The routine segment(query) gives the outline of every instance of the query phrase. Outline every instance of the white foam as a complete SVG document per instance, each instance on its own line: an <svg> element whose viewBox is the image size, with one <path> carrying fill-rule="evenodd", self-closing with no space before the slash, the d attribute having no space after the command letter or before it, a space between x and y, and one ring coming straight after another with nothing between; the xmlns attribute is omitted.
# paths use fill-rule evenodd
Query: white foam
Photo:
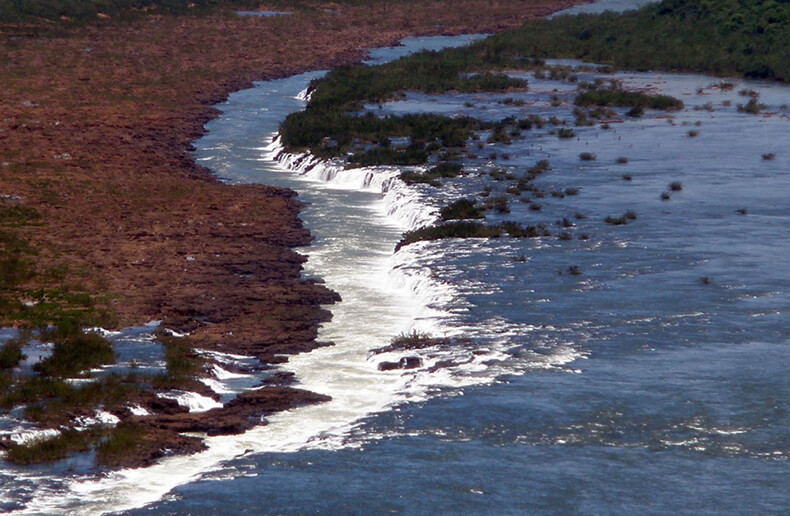
<svg viewBox="0 0 790 516"><path fill-rule="evenodd" d="M295 98L298 100L305 102L309 102L310 99L312 95L312 91L309 85L306 87L297 94Z"/></svg>
<svg viewBox="0 0 790 516"><path fill-rule="evenodd" d="M136 416L145 416L150 415L150 412L146 409L138 404L134 404L136 405L129 406L128 408L131 413Z"/></svg>
<svg viewBox="0 0 790 516"><path fill-rule="evenodd" d="M121 421L118 417L108 412L101 410L97 410L94 416L81 416L74 418L75 428L79 431L83 431L89 428L97 426L114 427Z"/></svg>
<svg viewBox="0 0 790 516"><path fill-rule="evenodd" d="M120 335L123 332L119 331L115 331L109 330L99 327L93 327L91 328L86 328L86 331L96 333L103 337L107 338L108 337Z"/></svg>
<svg viewBox="0 0 790 516"><path fill-rule="evenodd" d="M5 433L9 440L19 445L25 445L40 441L47 440L58 436L61 432L55 429L47 429L25 428L20 427Z"/></svg>
<svg viewBox="0 0 790 516"><path fill-rule="evenodd" d="M226 353L210 350L204 350L200 349L195 351L200 355L208 357L217 362L228 364L236 364L246 360L256 360L255 358L250 356Z"/></svg>
<svg viewBox="0 0 790 516"><path fill-rule="evenodd" d="M187 332L183 333L169 328L164 328L163 331L171 336L178 338L182 338L187 337L191 334Z"/></svg>
<svg viewBox="0 0 790 516"><path fill-rule="evenodd" d="M217 365L213 365L211 369L213 376L219 380L224 380L242 378L249 377L250 375L243 374L239 373L235 373L228 371Z"/></svg>
<svg viewBox="0 0 790 516"><path fill-rule="evenodd" d="M390 218L390 222L397 224L402 230L409 230L434 223L437 219L437 207L426 204L420 197L415 188L411 188L398 178L401 169L393 167L365 167L346 169L342 164L323 160L309 153L299 154L289 153L284 150L279 138L275 136L267 147L263 159L267 161L276 161L284 171L297 174L308 180L321 183L328 187L347 190L369 190L383 195L384 214Z"/></svg>
<svg viewBox="0 0 790 516"><path fill-rule="evenodd" d="M189 409L189 413L194 413L205 412L215 408L219 408L223 406L220 402L208 397L197 393L185 391L179 391L175 390L157 394L160 398L171 399L177 401L179 405Z"/></svg>
<svg viewBox="0 0 790 516"><path fill-rule="evenodd" d="M503 369L490 366L492 362L513 362L507 351L514 346L512 338L532 329L498 320L473 328L460 326L452 311L469 308L456 284L440 280L427 265L427 258L441 259L445 251L435 242L419 242L402 248L379 265L379 271L386 271L373 278L357 278L358 289L374 283L382 294L389 296L392 310L410 314L393 332L383 334L386 340L401 332L414 330L440 337L485 337L490 343L490 350L476 348L474 352L460 347L410 353L420 355L424 363L419 369L405 373L401 370L389 375L398 379L397 384L382 386L378 370L369 381L379 387L380 400L368 399L368 414L389 408L405 401L425 398L438 388L463 386L491 382ZM400 170L389 167L346 169L340 164L322 161L309 154L290 154L285 152L276 136L266 148L266 159L277 161L282 168L307 180L346 190L369 190L381 194L381 202L371 223L389 225L408 230L435 222L437 209L417 188L409 187L398 178ZM358 333L366 343L356 351L358 360L362 353L372 348L368 320L364 313L358 314L365 327L357 328L343 317L344 306L356 292L341 292L344 302L334 307L335 320L324 328L325 338L339 343L335 348L292 358L289 367L308 389L312 389L311 376L317 370L320 377L325 367L312 361L312 357L328 354L328 363L336 364L342 354L351 350L347 342ZM522 364L519 369L557 368L582 357L569 345L546 354L533 357L528 366ZM324 277L329 287L334 288L335 281L328 269L318 267L314 274ZM369 358L371 370L381 360L397 360L401 354ZM449 360L458 365L435 370L432 366ZM341 398L347 394L339 391L319 391ZM312 252L306 268L314 262ZM337 334L331 330L334 326L338 327Z"/></svg>

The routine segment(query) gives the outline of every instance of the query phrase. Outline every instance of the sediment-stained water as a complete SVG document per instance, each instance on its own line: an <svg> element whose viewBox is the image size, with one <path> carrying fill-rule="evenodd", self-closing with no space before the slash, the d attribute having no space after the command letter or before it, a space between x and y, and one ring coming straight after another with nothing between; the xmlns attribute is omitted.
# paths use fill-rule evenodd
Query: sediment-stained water
<svg viewBox="0 0 790 516"><path fill-rule="evenodd" d="M27 489L29 511L102 512L148 506L131 513L178 514L217 513L614 513L785 512L789 505L783 480L790 471L790 379L790 297L787 188L790 182L788 86L736 80L733 88L721 88L721 79L696 75L621 72L611 75L580 67L578 81L616 78L629 88L665 93L684 100L683 111L630 117L619 107L607 125L575 127L572 102L577 84L527 75L529 92L503 95L407 95L406 99L371 108L378 113L432 112L469 115L489 120L534 115L567 123L523 131L511 144L482 142L465 163L466 176L445 180L442 188L402 185L396 168L349 169L281 152L274 133L283 117L304 105L303 89L317 73L264 83L231 96L198 145L197 159L229 182L257 182L293 187L308 204L302 214L316 241L307 249L307 274L322 278L343 297L320 336L336 345L291 358L282 368L295 372L303 387L332 396L334 401L273 416L268 423L241 436L211 438L205 454L168 459L155 467L92 478L54 470L18 481L8 500ZM506 199L508 213L487 212L487 220L544 224L552 236L536 239L499 238L421 242L393 250L403 231L431 221L445 202L482 193ZM371 352L411 329L453 339L453 345L386 354ZM513 182L495 168L518 175L544 158L552 166L534 182L541 193L507 191ZM406 354L422 360L417 369L378 371L379 361L396 361ZM740 90L758 91L763 113L756 115L737 110L749 100ZM630 211L637 215L622 226L604 222ZM404 48L375 52L377 61L392 58ZM573 128L573 138L558 138L559 127Z"/></svg>

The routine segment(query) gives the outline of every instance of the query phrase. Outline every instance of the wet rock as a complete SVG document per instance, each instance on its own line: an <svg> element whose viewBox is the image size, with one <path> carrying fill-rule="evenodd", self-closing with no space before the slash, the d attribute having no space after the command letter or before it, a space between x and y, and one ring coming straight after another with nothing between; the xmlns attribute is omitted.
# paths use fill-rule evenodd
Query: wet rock
<svg viewBox="0 0 790 516"><path fill-rule="evenodd" d="M277 412L291 409L309 404L330 401L331 397L303 390L280 386L275 386L244 392L222 407L199 413L173 414L164 414L151 418L145 418L141 422L155 428L172 430L179 432L199 432L211 435L225 435L241 433L257 425L262 424L265 416Z"/></svg>
<svg viewBox="0 0 790 516"><path fill-rule="evenodd" d="M172 414L187 413L188 409L180 405L175 399L151 397L146 404L149 411L159 414Z"/></svg>
<svg viewBox="0 0 790 516"><path fill-rule="evenodd" d="M398 362L383 361L378 364L378 370L382 371L386 371L398 369L412 369L420 367L422 364L422 359L415 356L408 356L404 357L401 357Z"/></svg>
<svg viewBox="0 0 790 516"><path fill-rule="evenodd" d="M288 386L293 385L296 381L295 374L292 372L278 372L273 375L265 379L263 383L266 385L279 386Z"/></svg>
<svg viewBox="0 0 790 516"><path fill-rule="evenodd" d="M123 454L106 459L102 462L101 466L134 468L151 466L158 460L167 456L192 454L202 451L207 448L203 440L197 437L184 436L172 430L164 429L148 428L143 438L138 441L134 447Z"/></svg>

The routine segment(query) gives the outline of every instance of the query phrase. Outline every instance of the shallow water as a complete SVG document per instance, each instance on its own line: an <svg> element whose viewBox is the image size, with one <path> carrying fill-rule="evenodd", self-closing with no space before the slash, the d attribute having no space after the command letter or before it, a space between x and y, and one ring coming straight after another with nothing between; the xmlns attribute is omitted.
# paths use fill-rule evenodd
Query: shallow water
<svg viewBox="0 0 790 516"><path fill-rule="evenodd" d="M655 3L659 0L593 0L593 3L572 7L561 12L551 16L571 14L597 14L605 11L620 12L637 8L653 3Z"/></svg>
<svg viewBox="0 0 790 516"><path fill-rule="evenodd" d="M485 145L467 165L470 175L452 180L440 191L427 187L405 188L392 179L398 170L340 171L332 167L271 161L273 132L286 114L305 105L298 93L320 72L267 83L232 95L198 146L197 158L230 182L259 182L295 188L309 204L301 215L317 240L309 249L306 274L321 277L344 297L320 335L337 345L292 358L284 369L295 371L306 388L332 395L335 401L271 417L270 424L240 436L211 438L208 453L167 460L152 469L116 473L88 482L77 476L54 481L51 469L16 481L16 493L36 493L36 510L98 512L151 505L130 513L479 513L780 513L790 505L784 486L790 453L789 354L788 206L784 197L790 178L788 87L742 81L729 93L708 87L720 80L697 75L619 74L629 86L657 88L683 99L687 108L668 119L657 113L611 125L613 129L574 128L578 138L563 141L548 133L550 126L528 132L512 145ZM418 243L392 252L403 230L430 219L445 199L508 186L484 174L492 164L521 171L546 158L553 167L535 182L545 191L579 188L579 195L541 198L539 213L511 196L510 213L488 218L546 224L556 236L563 216L573 220L572 241L497 239ZM381 112L458 112L491 119L533 113L572 120L569 106L551 107L551 96L573 99L569 84L530 77L530 91L523 95L410 95L405 102L386 104ZM423 366L415 371L378 372L377 362L399 357L369 353L412 326L433 334L465 337L453 348L420 350ZM737 113L740 88L756 89L771 116ZM639 217L624 227L606 225L603 218L634 209ZM664 202L659 197L673 180L684 187ZM378 61L408 50L409 46L373 54ZM580 162L580 152L595 152L596 161ZM501 104L505 97L521 98L523 106ZM434 372L426 371L440 360L450 364ZM693 110L711 103L713 111ZM583 274L567 274L576 265Z"/></svg>

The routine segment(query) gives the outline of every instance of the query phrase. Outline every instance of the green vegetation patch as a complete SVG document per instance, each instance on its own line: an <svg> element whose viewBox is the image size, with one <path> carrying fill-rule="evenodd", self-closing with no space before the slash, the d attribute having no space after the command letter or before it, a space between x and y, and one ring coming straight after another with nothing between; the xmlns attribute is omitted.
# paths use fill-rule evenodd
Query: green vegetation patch
<svg viewBox="0 0 790 516"><path fill-rule="evenodd" d="M24 228L38 223L40 216L35 209L23 206L0 207L0 322L7 326L22 326L36 328L52 325L61 327L80 325L87 326L108 325L112 318L109 311L104 307L80 285L63 283L67 275L67 270L44 270L37 264L38 250L32 247L24 236ZM37 283L46 282L52 285L53 281L60 287L45 289L32 287Z"/></svg>
<svg viewBox="0 0 790 516"><path fill-rule="evenodd" d="M528 83L523 79L514 78L500 73L491 73L493 62L485 55L469 53L463 49L449 49L444 51L422 51L405 58L374 67L364 66L341 67L331 71L325 78L314 81L311 85L312 93L310 101L310 109L334 109L339 106L347 109L357 106L362 102L383 102L395 98L398 92L417 91L434 94L456 91L465 93L482 92L501 92L526 89Z"/></svg>
<svg viewBox="0 0 790 516"><path fill-rule="evenodd" d="M419 241L455 238L495 238L502 235L502 228L498 226L490 226L479 222L463 221L457 221L444 224L429 226L406 232L401 240L396 247L396 251L401 247Z"/></svg>
<svg viewBox="0 0 790 516"><path fill-rule="evenodd" d="M396 247L396 251L406 245L420 241L435 240L453 238L497 238L506 233L515 238L535 238L551 235L543 225L531 226L524 226L515 222L504 222L498 225L487 225L480 222L468 221L453 221L446 223L425 227L404 233L403 237Z"/></svg>
<svg viewBox="0 0 790 516"><path fill-rule="evenodd" d="M406 171L401 173L399 178L407 184L423 183L437 187L441 186L440 178L450 178L457 177L463 173L463 167L460 163L452 162L447 162L435 166L424 172L418 172Z"/></svg>
<svg viewBox="0 0 790 516"><path fill-rule="evenodd" d="M152 385L158 389L188 389L196 384L195 376L200 372L205 362L195 351L190 337L177 337L165 334L161 331L157 331L157 338L162 344L164 349L167 372L152 378Z"/></svg>
<svg viewBox="0 0 790 516"><path fill-rule="evenodd" d="M719 75L737 75L786 81L790 80L790 40L787 36L787 28L790 21L790 2L775 0L667 0L634 11L596 15L566 16L528 23L522 29L501 33L482 43L486 49L513 56L572 58L637 70L697 71Z"/></svg>
<svg viewBox="0 0 790 516"><path fill-rule="evenodd" d="M358 116L351 114L369 103L379 103L394 99L406 91L422 91L427 93L492 91L497 92L526 88L526 81L502 74L504 70L531 69L546 77L544 58L575 58L637 70L696 71L717 74L731 74L787 81L790 77L790 38L785 37L790 20L790 3L773 0L731 0L711 1L666 0L634 11L596 15L566 16L526 23L521 29L504 32L466 47L423 52L377 67L353 66L337 69L311 84L312 98L305 112L290 115L280 127L284 145L291 150L308 150L321 157L340 157L352 152L351 164L413 164L426 159L436 150L435 144L463 147L474 130L492 128L489 139L493 143L506 143L536 123L526 118L507 132L501 124L487 127L464 118L418 115L426 118ZM583 86L575 104L599 108L595 113L577 113L576 125L583 126L610 115L603 108L610 106L629 107L628 116L640 117L646 109L674 110L683 108L683 102L670 96L627 91L616 85L608 88ZM413 142L409 149L390 149L383 143L388 136L410 136ZM739 109L758 114L763 107L753 98ZM571 70L557 70L567 80L574 78ZM572 137L572 130L557 131L559 137ZM425 128L438 124L432 131Z"/></svg>
<svg viewBox="0 0 790 516"><path fill-rule="evenodd" d="M421 164L427 160L429 144L436 143L431 150L435 151L443 147L464 147L467 140L484 125L475 119L464 117L452 118L430 114L378 117L370 113L359 116L340 109L318 109L310 107L306 110L289 115L279 129L284 146L290 150L309 150L318 157L327 158L346 155L350 150L356 153L349 161L356 164L399 164L402 160L392 163L382 158L387 156L398 157L411 154L411 161ZM388 139L392 137L409 137L412 143L405 149L393 149ZM364 158L365 153L376 158Z"/></svg>
<svg viewBox="0 0 790 516"><path fill-rule="evenodd" d="M459 220L480 219L484 217L482 210L476 205L476 200L472 199L459 199L445 206L440 209L440 217L441 221Z"/></svg>
<svg viewBox="0 0 790 516"><path fill-rule="evenodd" d="M0 370L10 369L16 367L25 357L22 351L22 348L25 343L25 339L11 339L0 346Z"/></svg>
<svg viewBox="0 0 790 516"><path fill-rule="evenodd" d="M466 117L449 117L429 114L379 117L372 114L358 115L365 103L380 103L394 99L405 91L420 91L428 93L461 92L501 92L526 89L527 81L491 71L491 65L480 55L469 55L465 51L426 51L377 67L359 66L342 67L332 71L324 78L311 82L311 98L306 111L290 114L279 128L283 145L290 150L309 150L314 154L323 158L345 156L351 151L350 163L356 165L387 164L398 165L424 163L430 154L444 147L465 147L467 141L476 131L487 127L482 122ZM389 137L410 137L412 143L408 149L390 149Z"/></svg>
<svg viewBox="0 0 790 516"><path fill-rule="evenodd" d="M17 205L18 206L0 207L0 225L5 226L17 226L25 224L29 224L38 220L40 217L39 213L33 208L25 206Z"/></svg>
<svg viewBox="0 0 790 516"><path fill-rule="evenodd" d="M94 333L85 333L81 331L67 334L57 333L52 336L55 343L52 355L33 366L34 370L45 376L64 377L72 377L86 370L103 365L114 363L115 357L112 344L103 337Z"/></svg>
<svg viewBox="0 0 790 516"><path fill-rule="evenodd" d="M578 94L575 100L575 104L583 107L596 106L603 107L612 106L638 108L647 108L661 110L672 111L682 109L684 106L683 102L671 96L665 95L656 95L639 92L632 92L617 88L609 88L599 89L595 88Z"/></svg>
<svg viewBox="0 0 790 516"><path fill-rule="evenodd" d="M14 464L25 465L56 461L62 459L75 452L88 451L92 433L87 431L81 432L74 430L66 430L54 437L42 438L26 444L13 446L7 451L6 460Z"/></svg>
<svg viewBox="0 0 790 516"><path fill-rule="evenodd" d="M29 246L25 240L19 236L17 232L0 230L0 292L15 287L28 280L34 276L34 272L30 258L34 253L33 249Z"/></svg>

